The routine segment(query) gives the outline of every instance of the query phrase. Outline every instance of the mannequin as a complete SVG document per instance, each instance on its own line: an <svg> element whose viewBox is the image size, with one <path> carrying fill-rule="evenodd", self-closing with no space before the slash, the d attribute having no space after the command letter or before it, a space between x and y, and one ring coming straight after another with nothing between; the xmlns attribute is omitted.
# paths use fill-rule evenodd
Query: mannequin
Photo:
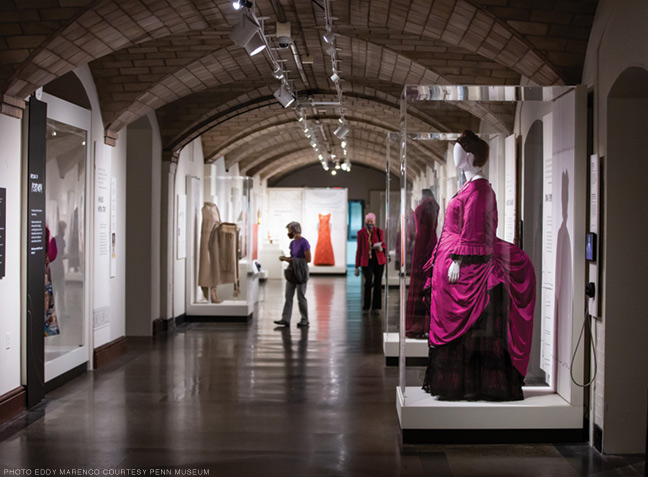
<svg viewBox="0 0 648 477"><path fill-rule="evenodd" d="M426 310L426 305L423 301L423 294L426 278L423 268L425 261L429 259L437 242L437 229L439 206L430 189L423 189L422 198L414 211L415 227L415 235L411 260L410 276L406 312L406 334L408 338L422 339L426 338L429 330L429 310Z"/></svg>
<svg viewBox="0 0 648 477"><path fill-rule="evenodd" d="M202 211L202 216L199 263L198 284L201 288L205 298L212 303L218 303L222 302L217 293L217 285L234 283L234 296L238 296L239 288L238 251L239 247L238 230L236 224L226 222L222 222L219 210L216 204L209 202L205 202Z"/></svg>
<svg viewBox="0 0 648 477"><path fill-rule="evenodd" d="M454 147L453 153L455 168L463 170L466 180L463 187L473 180L480 179L484 179L482 167L475 165L475 158L474 154L468 152L457 142ZM455 259L452 263L448 271L448 278L450 283L456 283L460 275L460 271L461 259Z"/></svg>
<svg viewBox="0 0 648 477"><path fill-rule="evenodd" d="M532 265L527 255L515 245L496 238L497 206L495 194L481 170L489 159L489 145L470 131L464 131L454 149L454 164L465 173L467 180L447 206L444 228L430 260L424 269L432 266L430 308L429 359L423 389L443 400L477 400L502 401L523 399L522 386L529 358L535 297L535 277Z"/></svg>

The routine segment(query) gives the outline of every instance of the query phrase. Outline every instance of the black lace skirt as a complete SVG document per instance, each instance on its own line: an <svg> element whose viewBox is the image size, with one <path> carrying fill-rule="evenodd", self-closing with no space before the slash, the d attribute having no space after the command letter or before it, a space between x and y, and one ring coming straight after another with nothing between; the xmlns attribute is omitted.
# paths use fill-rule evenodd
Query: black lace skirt
<svg viewBox="0 0 648 477"><path fill-rule="evenodd" d="M489 291L490 299L489 305L471 329L457 339L447 344L429 348L429 359L423 386L424 390L442 400L461 400L510 401L523 399L522 387L524 378L513 365L508 351L507 324L508 296L503 285L499 285Z"/></svg>

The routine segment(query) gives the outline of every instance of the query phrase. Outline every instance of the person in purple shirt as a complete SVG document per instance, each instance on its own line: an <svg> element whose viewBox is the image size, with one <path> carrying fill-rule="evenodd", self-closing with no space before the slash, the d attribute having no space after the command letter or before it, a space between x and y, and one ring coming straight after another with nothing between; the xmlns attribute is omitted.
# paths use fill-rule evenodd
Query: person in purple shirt
<svg viewBox="0 0 648 477"><path fill-rule="evenodd" d="M308 263L311 261L310 243L301 235L301 225L294 221L287 224L288 237L292 239L290 243L290 257L283 256L279 257L280 260L288 262L288 267L285 271L286 282L285 295L285 301L281 320L274 321L275 324L286 327L290 325L295 290L297 291L298 305L301 319L297 326L300 327L309 327L308 310L308 303L305 295L309 273Z"/></svg>

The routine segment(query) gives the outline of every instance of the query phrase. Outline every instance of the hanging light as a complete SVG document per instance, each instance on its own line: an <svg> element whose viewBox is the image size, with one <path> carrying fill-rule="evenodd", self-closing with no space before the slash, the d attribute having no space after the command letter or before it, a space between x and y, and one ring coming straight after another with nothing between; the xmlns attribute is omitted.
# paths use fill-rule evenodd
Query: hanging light
<svg viewBox="0 0 648 477"><path fill-rule="evenodd" d="M266 48L266 44L263 40L260 33L255 34L245 46L246 50L250 56L253 56L264 50Z"/></svg>
<svg viewBox="0 0 648 477"><path fill-rule="evenodd" d="M250 8L253 6L251 2L246 0L236 0L232 2L232 5L235 10L239 10L242 8Z"/></svg>
<svg viewBox="0 0 648 477"><path fill-rule="evenodd" d="M336 175L337 173L337 172L334 168L331 172L331 175Z"/></svg>
<svg viewBox="0 0 648 477"><path fill-rule="evenodd" d="M246 14L243 14L240 21L230 34L230 38L234 43L240 47L245 47L255 34L259 33L259 25Z"/></svg>
<svg viewBox="0 0 648 477"><path fill-rule="evenodd" d="M334 135L338 137L339 139L343 139L349 132L349 128L344 124L342 124L334 131Z"/></svg>
<svg viewBox="0 0 648 477"><path fill-rule="evenodd" d="M342 140L341 143L342 148L345 149L346 149L347 143L347 141L346 140Z"/></svg>
<svg viewBox="0 0 648 477"><path fill-rule="evenodd" d="M283 83L278 90L274 94L275 98L281 103L284 108L287 107L295 101L295 97L291 90L286 86Z"/></svg>
<svg viewBox="0 0 648 477"><path fill-rule="evenodd" d="M331 31L327 31L323 36L324 41L329 44L332 44L335 38L335 34Z"/></svg>
<svg viewBox="0 0 648 477"><path fill-rule="evenodd" d="M339 74L335 71L334 71L330 78L334 83L337 83L340 79L340 78Z"/></svg>
<svg viewBox="0 0 648 477"><path fill-rule="evenodd" d="M275 69L273 70L273 74L276 79L280 80L284 78L284 73L280 65L277 65ZM303 118L300 118L300 120L303 120Z"/></svg>
<svg viewBox="0 0 648 477"><path fill-rule="evenodd" d="M331 56L335 55L337 50L336 49L333 45L328 45L330 46L326 47L325 52L330 56Z"/></svg>

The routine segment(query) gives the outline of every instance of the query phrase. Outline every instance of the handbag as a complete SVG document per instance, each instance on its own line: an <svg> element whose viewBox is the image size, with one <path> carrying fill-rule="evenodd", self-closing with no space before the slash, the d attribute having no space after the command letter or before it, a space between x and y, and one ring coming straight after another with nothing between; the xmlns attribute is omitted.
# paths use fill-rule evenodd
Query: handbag
<svg viewBox="0 0 648 477"><path fill-rule="evenodd" d="M284 270L284 276L286 280L292 284L297 284L295 277L294 271L292 267L292 264L289 263L288 267Z"/></svg>

